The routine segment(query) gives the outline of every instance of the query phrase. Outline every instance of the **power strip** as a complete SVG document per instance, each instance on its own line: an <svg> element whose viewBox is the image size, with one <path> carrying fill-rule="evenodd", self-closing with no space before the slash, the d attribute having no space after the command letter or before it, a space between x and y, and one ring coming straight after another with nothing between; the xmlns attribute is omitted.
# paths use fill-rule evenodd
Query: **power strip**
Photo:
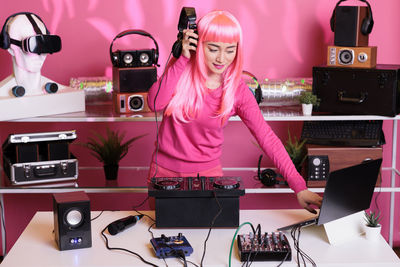
<svg viewBox="0 0 400 267"><path fill-rule="evenodd" d="M291 261L291 248L287 238L282 232L272 232L259 235L251 232L249 234L237 236L237 242L239 251L239 255L241 262L250 261Z"/></svg>

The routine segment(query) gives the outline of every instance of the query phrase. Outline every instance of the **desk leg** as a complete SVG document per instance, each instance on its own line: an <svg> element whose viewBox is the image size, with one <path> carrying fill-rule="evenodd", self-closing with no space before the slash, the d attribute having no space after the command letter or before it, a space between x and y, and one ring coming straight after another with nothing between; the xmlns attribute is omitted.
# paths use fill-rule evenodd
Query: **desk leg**
<svg viewBox="0 0 400 267"><path fill-rule="evenodd" d="M393 120L392 139L392 165L391 188L395 188L396 173L397 169L396 165L397 158L396 160L397 148L397 120ZM395 201L395 192L391 192L390 195L390 216L389 221L390 219L389 234L389 244L392 248L393 246L393 233L394 223Z"/></svg>

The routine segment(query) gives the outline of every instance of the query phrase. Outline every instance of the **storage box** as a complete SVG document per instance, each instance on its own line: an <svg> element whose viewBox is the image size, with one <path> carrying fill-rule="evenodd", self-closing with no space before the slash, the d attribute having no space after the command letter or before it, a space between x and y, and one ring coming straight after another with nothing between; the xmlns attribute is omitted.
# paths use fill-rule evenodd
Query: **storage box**
<svg viewBox="0 0 400 267"><path fill-rule="evenodd" d="M76 135L75 131L61 131L59 132L47 132L35 133L13 134L9 135L2 146L3 154L3 167L5 172L8 177L11 184L16 185L44 183L60 181L76 180L78 177L78 160L70 153L69 146L70 142L76 139Z"/></svg>
<svg viewBox="0 0 400 267"><path fill-rule="evenodd" d="M376 115L389 116L393 117L400 112L399 71L400 65L377 65L377 67L369 69L332 67L322 66L313 67L313 91L321 100L318 111L350 115Z"/></svg>

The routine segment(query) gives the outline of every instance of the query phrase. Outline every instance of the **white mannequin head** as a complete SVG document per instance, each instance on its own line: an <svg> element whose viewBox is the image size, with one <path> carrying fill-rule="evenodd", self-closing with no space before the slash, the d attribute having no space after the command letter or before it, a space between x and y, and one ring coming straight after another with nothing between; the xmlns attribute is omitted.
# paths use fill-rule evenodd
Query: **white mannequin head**
<svg viewBox="0 0 400 267"><path fill-rule="evenodd" d="M36 73L40 74L41 69L46 58L47 54L42 54L40 55L32 53L27 53L23 52L21 48L17 45L11 44L8 51L12 56L13 60L14 74L18 81L17 75L22 74L25 72ZM7 31L11 39L20 40L33 36L37 34L34 29L31 23L28 19L26 15L20 14L11 19L8 23L7 27ZM46 32L46 28L42 21L40 21L34 14L32 17L35 21L44 35Z"/></svg>

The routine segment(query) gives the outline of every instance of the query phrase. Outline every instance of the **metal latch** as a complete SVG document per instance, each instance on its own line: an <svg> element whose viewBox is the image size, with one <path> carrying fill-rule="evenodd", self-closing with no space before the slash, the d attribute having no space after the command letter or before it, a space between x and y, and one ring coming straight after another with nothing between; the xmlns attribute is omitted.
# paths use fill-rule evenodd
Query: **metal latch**
<svg viewBox="0 0 400 267"><path fill-rule="evenodd" d="M69 162L62 162L60 163L61 167L61 172L65 175L67 175L68 163Z"/></svg>
<svg viewBox="0 0 400 267"><path fill-rule="evenodd" d="M24 174L25 178L30 178L31 174L31 168L29 164L24 164L23 166Z"/></svg>

